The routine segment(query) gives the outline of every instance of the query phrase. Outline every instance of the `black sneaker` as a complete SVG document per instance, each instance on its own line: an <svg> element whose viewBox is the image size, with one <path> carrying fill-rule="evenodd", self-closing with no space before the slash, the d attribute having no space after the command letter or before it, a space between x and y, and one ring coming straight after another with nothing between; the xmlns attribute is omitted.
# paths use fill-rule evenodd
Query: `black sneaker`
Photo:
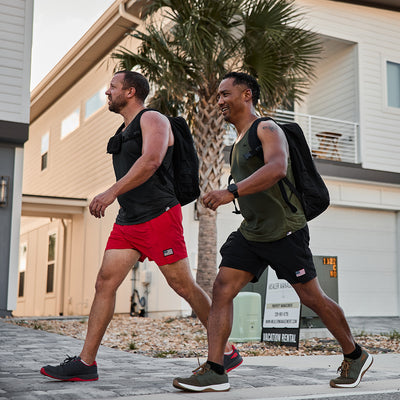
<svg viewBox="0 0 400 400"><path fill-rule="evenodd" d="M224 367L227 373L234 369L243 363L243 359L234 345L232 345L232 349L233 349L232 353L228 355L224 354Z"/></svg>
<svg viewBox="0 0 400 400"><path fill-rule="evenodd" d="M76 356L72 357L67 356L67 357L60 365L56 366L52 366L48 365L41 368L40 373L51 378L64 381L93 381L98 380L97 365L96 361L92 365L88 366L81 361L81 358Z"/></svg>

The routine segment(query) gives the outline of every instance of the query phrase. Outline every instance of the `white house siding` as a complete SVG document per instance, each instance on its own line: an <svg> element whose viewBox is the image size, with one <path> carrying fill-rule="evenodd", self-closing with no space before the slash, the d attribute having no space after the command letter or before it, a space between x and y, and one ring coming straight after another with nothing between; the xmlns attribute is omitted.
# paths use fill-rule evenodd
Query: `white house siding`
<svg viewBox="0 0 400 400"><path fill-rule="evenodd" d="M30 100L29 95L31 50L30 49L32 26L33 0L0 0L0 120L24 123L29 123L29 106Z"/></svg>
<svg viewBox="0 0 400 400"><path fill-rule="evenodd" d="M359 83L360 120L361 160L364 168L395 172L400 172L400 157L398 157L400 146L399 136L400 132L399 126L400 110L386 107L386 83L385 60L400 62L400 13L368 7L324 0L297 0L296 4L302 6L306 13L305 20L309 27L320 34L335 38L357 43L359 72L358 73Z"/></svg>
<svg viewBox="0 0 400 400"><path fill-rule="evenodd" d="M329 39L324 39L324 51L315 72L316 78L310 90L303 107L307 108L302 112L312 115L320 116L347 121L358 122L358 118L357 73L358 69L357 60L357 45L339 40Z"/></svg>

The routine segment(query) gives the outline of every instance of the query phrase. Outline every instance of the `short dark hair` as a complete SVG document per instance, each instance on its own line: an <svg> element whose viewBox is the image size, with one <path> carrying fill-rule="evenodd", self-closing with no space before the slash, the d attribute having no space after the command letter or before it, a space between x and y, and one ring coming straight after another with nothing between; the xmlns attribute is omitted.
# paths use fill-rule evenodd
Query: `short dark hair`
<svg viewBox="0 0 400 400"><path fill-rule="evenodd" d="M244 85L251 89L252 93L252 102L255 107L260 97L260 87L256 79L252 76L246 73L240 72L229 72L223 76L223 80L226 79L233 78L233 85Z"/></svg>
<svg viewBox="0 0 400 400"><path fill-rule="evenodd" d="M148 80L141 74L137 72L125 70L122 70L115 73L115 75L118 74L123 73L124 75L123 85L123 89L127 89L131 87L134 87L136 91L136 97L137 97L144 102L149 93L150 88Z"/></svg>

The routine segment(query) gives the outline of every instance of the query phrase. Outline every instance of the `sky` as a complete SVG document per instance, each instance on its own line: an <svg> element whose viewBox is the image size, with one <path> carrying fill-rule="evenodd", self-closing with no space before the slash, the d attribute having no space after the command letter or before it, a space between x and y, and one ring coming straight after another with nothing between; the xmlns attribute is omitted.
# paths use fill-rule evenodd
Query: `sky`
<svg viewBox="0 0 400 400"><path fill-rule="evenodd" d="M84 34L93 24L114 2L114 0L70 0L66 1L56 0L34 0L33 33L31 74L31 91L39 83Z"/></svg>

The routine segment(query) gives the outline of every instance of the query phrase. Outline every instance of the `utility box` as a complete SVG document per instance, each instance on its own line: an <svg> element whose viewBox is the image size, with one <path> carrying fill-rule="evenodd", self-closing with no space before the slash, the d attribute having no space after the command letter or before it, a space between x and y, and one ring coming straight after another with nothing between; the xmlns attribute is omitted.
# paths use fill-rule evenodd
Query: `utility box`
<svg viewBox="0 0 400 400"><path fill-rule="evenodd" d="M262 328L262 317L261 296L259 293L251 292L239 292L233 302L233 321L231 334L229 340L233 342L239 342L260 341Z"/></svg>

